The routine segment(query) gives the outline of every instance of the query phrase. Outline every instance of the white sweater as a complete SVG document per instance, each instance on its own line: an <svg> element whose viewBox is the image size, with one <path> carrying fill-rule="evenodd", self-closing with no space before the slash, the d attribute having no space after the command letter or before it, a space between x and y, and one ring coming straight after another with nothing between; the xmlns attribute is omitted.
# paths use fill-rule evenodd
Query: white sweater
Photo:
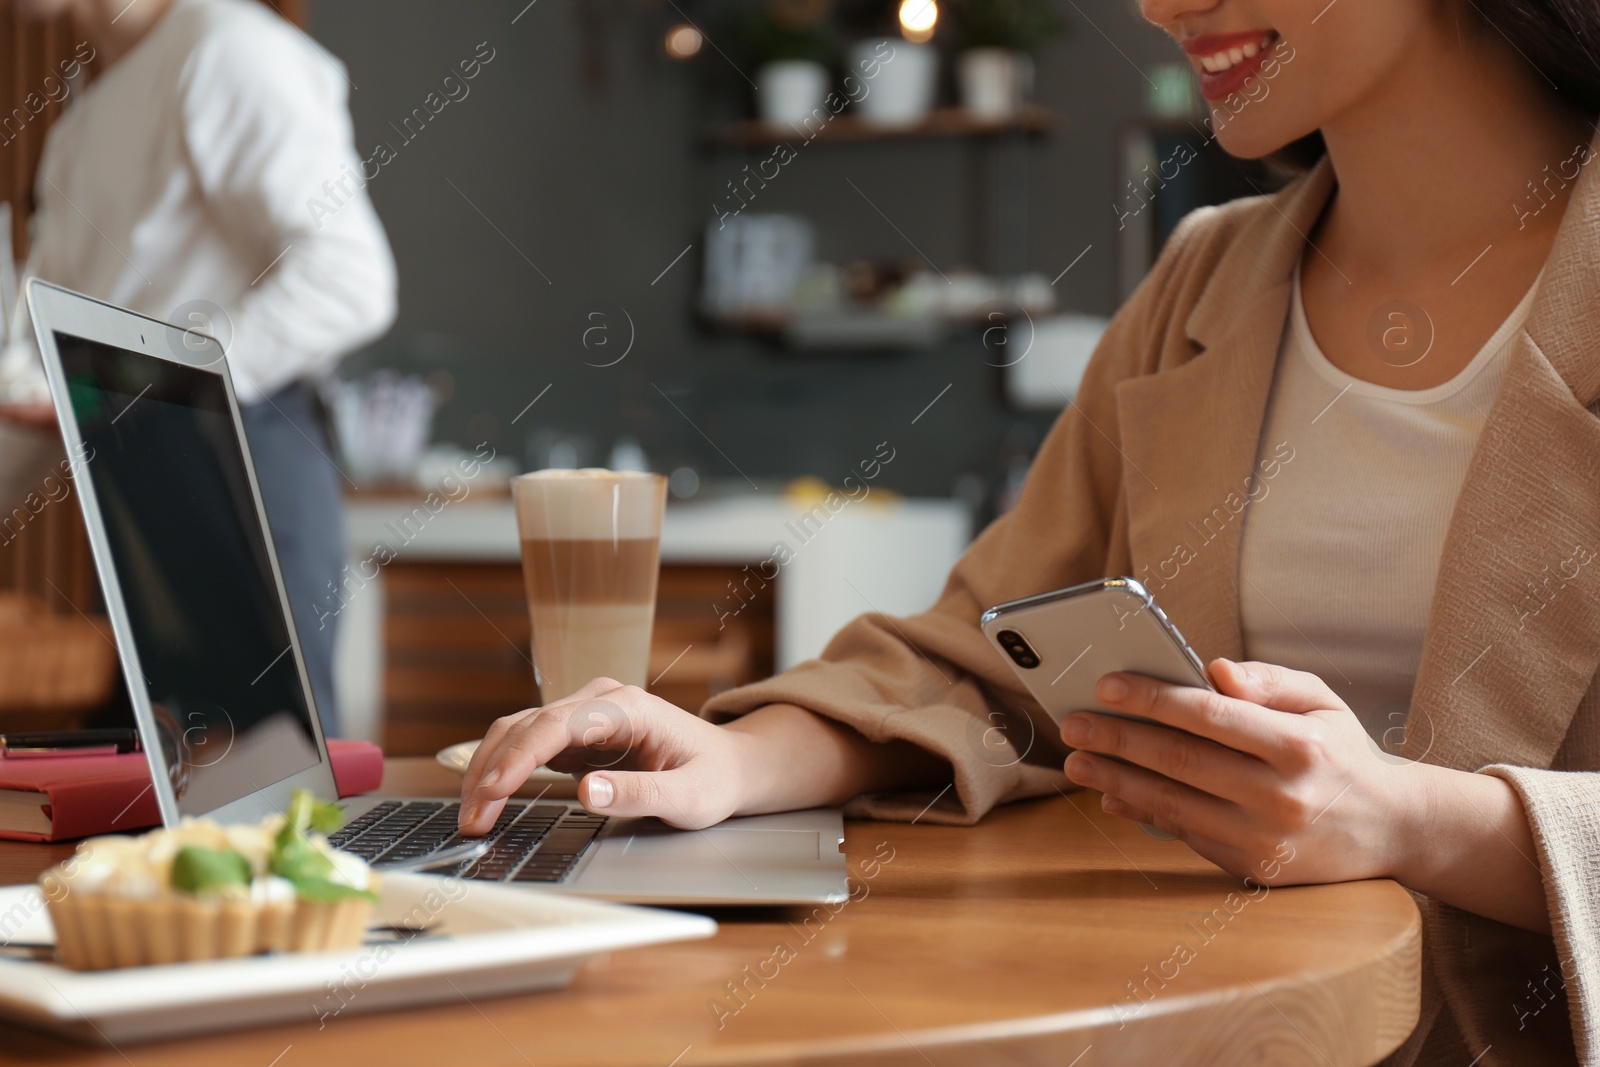
<svg viewBox="0 0 1600 1067"><path fill-rule="evenodd" d="M1485 420L1501 384L1508 345L1525 320L1537 283L1463 370L1445 384L1422 390L1403 390L1367 383L1336 368L1319 349L1304 315L1298 268L1259 450L1280 460L1246 512L1241 543L1241 619L1246 656L1317 674L1348 703L1380 746L1394 751L1402 740L1447 527Z"/></svg>
<svg viewBox="0 0 1600 1067"><path fill-rule="evenodd" d="M216 334L224 343L240 400L247 403L327 370L338 357L382 332L394 320L397 272L384 232L362 187L347 104L348 82L340 62L263 5L242 0L179 0L142 41L84 90L49 132L36 186L32 268L37 276L154 317ZM312 200L337 211L311 210Z"/></svg>

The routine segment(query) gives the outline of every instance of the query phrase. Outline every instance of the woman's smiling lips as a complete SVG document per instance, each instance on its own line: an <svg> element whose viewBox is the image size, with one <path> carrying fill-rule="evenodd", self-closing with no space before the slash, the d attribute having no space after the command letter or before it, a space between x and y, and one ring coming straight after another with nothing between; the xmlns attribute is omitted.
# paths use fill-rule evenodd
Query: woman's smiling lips
<svg viewBox="0 0 1600 1067"><path fill-rule="evenodd" d="M1220 100L1239 90L1247 79L1258 72L1270 53L1271 46L1278 38L1273 30L1248 30L1239 32L1202 34L1179 42L1182 48L1195 61L1201 93L1209 100Z"/></svg>

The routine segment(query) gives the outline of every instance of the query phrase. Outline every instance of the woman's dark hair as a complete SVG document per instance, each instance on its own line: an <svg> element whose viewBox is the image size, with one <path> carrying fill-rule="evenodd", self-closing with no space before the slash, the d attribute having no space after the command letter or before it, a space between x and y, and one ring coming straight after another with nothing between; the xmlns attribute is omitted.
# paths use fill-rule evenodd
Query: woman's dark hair
<svg viewBox="0 0 1600 1067"><path fill-rule="evenodd" d="M1464 0L1490 31L1498 31L1567 104L1585 115L1600 115L1600 0ZM1267 162L1282 170L1300 173L1313 167L1327 151L1321 133L1314 132L1267 156Z"/></svg>

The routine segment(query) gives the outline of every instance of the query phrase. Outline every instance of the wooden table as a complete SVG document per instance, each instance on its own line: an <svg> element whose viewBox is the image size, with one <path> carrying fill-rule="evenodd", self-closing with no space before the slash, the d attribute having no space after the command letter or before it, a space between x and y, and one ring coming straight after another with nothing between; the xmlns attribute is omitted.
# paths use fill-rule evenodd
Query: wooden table
<svg viewBox="0 0 1600 1067"><path fill-rule="evenodd" d="M942 1067L983 1063L1072 1065L1263 1063L1336 1067L1374 1064L1406 1038L1419 1016L1420 919L1409 895L1388 880L1252 892L1179 843L1150 840L1136 826L1101 814L1095 793L1009 805L973 828L858 822L846 823L854 898L836 909L717 912L722 930L711 940L620 952L589 964L566 991L329 1019L324 1030L308 1022L115 1050L91 1048L0 1025L0 1064L296 1067L319 1064L695 1067L708 1064L882 1064ZM456 778L425 759L391 760L385 792L445 796ZM67 847L0 844L0 883L29 880Z"/></svg>

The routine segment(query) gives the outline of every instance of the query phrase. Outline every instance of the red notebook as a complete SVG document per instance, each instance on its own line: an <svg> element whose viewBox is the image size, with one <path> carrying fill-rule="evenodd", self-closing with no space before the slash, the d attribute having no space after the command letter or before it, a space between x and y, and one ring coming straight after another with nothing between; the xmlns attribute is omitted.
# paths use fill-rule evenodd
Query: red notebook
<svg viewBox="0 0 1600 1067"><path fill-rule="evenodd" d="M30 841L56 841L108 833L128 832L158 825L161 820L144 753L116 755L12 759L0 758L0 838ZM372 791L382 783L384 754L377 746L365 741L330 739L327 746L339 796L346 797Z"/></svg>

